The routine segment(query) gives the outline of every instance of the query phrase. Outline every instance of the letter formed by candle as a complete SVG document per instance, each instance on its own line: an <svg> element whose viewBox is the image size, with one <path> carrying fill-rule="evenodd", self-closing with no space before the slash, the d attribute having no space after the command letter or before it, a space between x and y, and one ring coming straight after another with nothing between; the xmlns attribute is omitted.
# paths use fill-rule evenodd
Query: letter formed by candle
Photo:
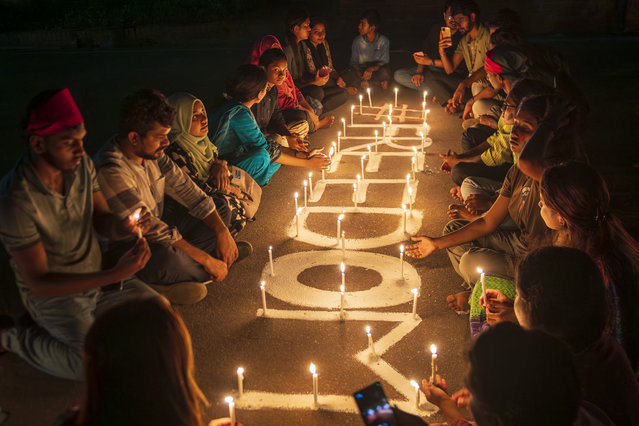
<svg viewBox="0 0 639 426"><path fill-rule="evenodd" d="M345 266L344 262L341 262L340 268L341 270L341 278L342 286L345 286Z"/></svg>
<svg viewBox="0 0 639 426"><path fill-rule="evenodd" d="M230 422L231 426L235 426L236 424L235 405L233 397L229 396L225 398L225 402L228 404L229 408L229 412Z"/></svg>
<svg viewBox="0 0 639 426"><path fill-rule="evenodd" d="M368 340L368 347L370 352L370 356L372 357L376 357L377 356L375 352L370 326L366 326L366 332Z"/></svg>
<svg viewBox="0 0 639 426"><path fill-rule="evenodd" d="M342 318L343 319L345 315L344 312L345 292L345 287L344 285L340 285L340 318Z"/></svg>
<svg viewBox="0 0 639 426"><path fill-rule="evenodd" d="M407 231L407 213L405 204L401 204L401 206L403 210L403 231L406 235Z"/></svg>
<svg viewBox="0 0 639 426"><path fill-rule="evenodd" d="M304 206L305 208L308 207L308 181L306 180L303 181L304 191Z"/></svg>
<svg viewBox="0 0 639 426"><path fill-rule="evenodd" d="M412 310L413 318L416 319L417 319L416 307L417 301L418 296L419 292L417 288L413 288L411 291L413 294L413 306Z"/></svg>
<svg viewBox="0 0 639 426"><path fill-rule="evenodd" d="M337 145L337 149L336 152L340 152L341 148L341 131L338 131Z"/></svg>
<svg viewBox="0 0 639 426"><path fill-rule="evenodd" d="M365 179L365 173L364 175L365 170L364 167L364 162L366 158L366 155L362 155L361 160L361 175L362 179Z"/></svg>
<svg viewBox="0 0 639 426"><path fill-rule="evenodd" d="M269 256L269 260L271 276L275 276L274 271L273 259L272 250L272 246L269 246L268 250Z"/></svg>
<svg viewBox="0 0 639 426"><path fill-rule="evenodd" d="M361 116L363 114L362 107L363 96L361 93L359 96L359 112Z"/></svg>
<svg viewBox="0 0 639 426"><path fill-rule="evenodd" d="M350 118L351 120L350 119L351 126L353 125L353 121L355 105L351 105L350 113Z"/></svg>
<svg viewBox="0 0 639 426"><path fill-rule="evenodd" d="M339 240L341 233L341 222L344 218L344 214L340 214L337 219L337 227L336 240Z"/></svg>
<svg viewBox="0 0 639 426"><path fill-rule="evenodd" d="M143 237L142 230L139 224L141 207L140 209L139 207L133 214L133 219L137 228L138 239L142 239Z"/></svg>
<svg viewBox="0 0 639 426"><path fill-rule="evenodd" d="M300 233L300 214L302 210L302 208L298 208L298 209L296 212L296 229L297 233L296 236L299 237Z"/></svg>
<svg viewBox="0 0 639 426"><path fill-rule="evenodd" d="M318 404L318 377L317 370L316 366L312 363L311 362L309 369L310 373L312 374L313 382L313 395L314 405L317 406Z"/></svg>
<svg viewBox="0 0 639 426"><path fill-rule="evenodd" d="M308 177L309 188L309 192L310 198L313 198L313 193L312 176L312 172L309 172Z"/></svg>
<svg viewBox="0 0 639 426"><path fill-rule="evenodd" d="M299 207L298 204L298 198L299 196L297 192L294 193L295 207L295 209L296 213Z"/></svg>
<svg viewBox="0 0 639 426"><path fill-rule="evenodd" d="M367 92L369 104L369 108L370 106L372 109L372 104L371 91L370 86L368 89L367 87Z"/></svg>
<svg viewBox="0 0 639 426"><path fill-rule="evenodd" d="M358 187L357 183L354 183L353 186L353 192L354 208L357 209L358 204L357 193Z"/></svg>
<svg viewBox="0 0 639 426"><path fill-rule="evenodd" d="M404 259L403 261L404 253L404 244L400 245L400 260L401 270L401 274L402 280L404 277Z"/></svg>
<svg viewBox="0 0 639 426"><path fill-rule="evenodd" d="M374 131L375 137L375 152L378 152L378 131L376 130Z"/></svg>
<svg viewBox="0 0 639 426"><path fill-rule="evenodd" d="M485 277L485 273L482 268L478 267L476 271L480 273L480 280L482 288L482 297L484 301L485 306L487 306L486 294Z"/></svg>
<svg viewBox="0 0 639 426"><path fill-rule="evenodd" d="M396 87L394 88L395 98L395 102L394 104L396 108L398 105L398 88Z"/></svg>
<svg viewBox="0 0 639 426"><path fill-rule="evenodd" d="M238 379L237 377L238 383L238 397L240 398L242 397L244 392L243 383L244 377L243 372L244 374L244 369L241 367L237 369L237 373Z"/></svg>
<svg viewBox="0 0 639 426"><path fill-rule="evenodd" d="M412 386L413 386L415 390L415 408L418 409L419 409L420 401L420 391L419 384L414 380L410 380L411 387Z"/></svg>
<svg viewBox="0 0 639 426"><path fill-rule="evenodd" d="M343 230L341 233L341 238L342 256L342 261L346 260L345 259L345 233Z"/></svg>
<svg viewBox="0 0 639 426"><path fill-rule="evenodd" d="M341 118L341 119L343 126L343 133L345 137L346 135L346 122L344 118Z"/></svg>
<svg viewBox="0 0 639 426"><path fill-rule="evenodd" d="M431 376L430 380L431 384L434 384L436 373L437 375L437 347L433 344L432 343L430 347L431 355Z"/></svg>
<svg viewBox="0 0 639 426"><path fill-rule="evenodd" d="M265 281L261 281L260 285L262 301L263 312L263 316L266 316L267 312L266 300L265 289Z"/></svg>

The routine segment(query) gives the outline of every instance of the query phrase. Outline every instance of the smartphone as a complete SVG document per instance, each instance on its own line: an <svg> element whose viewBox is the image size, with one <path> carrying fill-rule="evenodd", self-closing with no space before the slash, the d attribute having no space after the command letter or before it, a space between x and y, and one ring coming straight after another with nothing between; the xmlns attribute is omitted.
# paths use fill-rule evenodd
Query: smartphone
<svg viewBox="0 0 639 426"><path fill-rule="evenodd" d="M393 410L387 399L380 382L376 382L352 394L360 411L360 413L366 426L398 426Z"/></svg>
<svg viewBox="0 0 639 426"><path fill-rule="evenodd" d="M445 26L444 26L442 27L441 28L441 37L442 39L447 38L451 38L451 32L449 27Z"/></svg>

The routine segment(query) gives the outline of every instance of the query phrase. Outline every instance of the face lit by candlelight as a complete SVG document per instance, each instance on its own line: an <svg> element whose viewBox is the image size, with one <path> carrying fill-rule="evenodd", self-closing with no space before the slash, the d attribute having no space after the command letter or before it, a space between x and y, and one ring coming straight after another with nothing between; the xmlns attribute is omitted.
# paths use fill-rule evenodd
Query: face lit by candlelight
<svg viewBox="0 0 639 426"><path fill-rule="evenodd" d="M202 103L198 99L193 105L192 118L190 127L189 134L198 137L203 137L207 135L208 131L208 120L207 116L206 111Z"/></svg>
<svg viewBox="0 0 639 426"><path fill-rule="evenodd" d="M361 19L358 26L358 30L360 35L366 35L375 31L375 26L370 26L367 20L368 19L362 18L364 19Z"/></svg>
<svg viewBox="0 0 639 426"><path fill-rule="evenodd" d="M267 81L270 85L274 85L278 86L285 82L288 65L286 59L281 59L283 60L275 61L268 65L265 69L267 77Z"/></svg>
<svg viewBox="0 0 639 426"><path fill-rule="evenodd" d="M535 133L539 125L537 119L531 114L528 111L520 109L517 113L511 133L510 140L510 146L513 153L521 153L530 137Z"/></svg>
<svg viewBox="0 0 639 426"><path fill-rule="evenodd" d="M565 220L558 212L551 208L545 203L544 198L542 194L540 194L539 206L541 210L540 213L547 227L554 230L560 230L565 228L566 224Z"/></svg>
<svg viewBox="0 0 639 426"><path fill-rule="evenodd" d="M316 46L324 42L326 34L326 29L324 23L316 23L311 29L309 38L311 42Z"/></svg>

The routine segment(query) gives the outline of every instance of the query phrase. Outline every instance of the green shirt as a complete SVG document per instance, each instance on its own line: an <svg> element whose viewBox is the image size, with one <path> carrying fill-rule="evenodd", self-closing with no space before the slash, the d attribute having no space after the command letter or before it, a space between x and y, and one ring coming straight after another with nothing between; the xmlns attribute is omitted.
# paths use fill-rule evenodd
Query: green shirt
<svg viewBox="0 0 639 426"><path fill-rule="evenodd" d="M457 46L454 54L462 55L470 75L484 66L485 53L491 49L490 40L490 33L487 27L479 23L478 34L473 40L469 34L464 35Z"/></svg>
<svg viewBox="0 0 639 426"><path fill-rule="evenodd" d="M510 148L509 139L510 141L510 133L512 129L512 125L505 124L503 112L498 121L498 130L485 141L491 146L481 154L481 159L486 166L498 166L507 163L513 163L513 154Z"/></svg>

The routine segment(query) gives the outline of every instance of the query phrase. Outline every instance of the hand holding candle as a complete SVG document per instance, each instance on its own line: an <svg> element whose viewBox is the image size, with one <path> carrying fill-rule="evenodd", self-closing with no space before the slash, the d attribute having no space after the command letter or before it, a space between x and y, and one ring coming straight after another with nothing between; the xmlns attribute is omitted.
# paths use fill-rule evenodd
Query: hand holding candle
<svg viewBox="0 0 639 426"><path fill-rule="evenodd" d="M432 344L431 344L430 348L431 354L431 375L430 382L434 384L436 373L437 375L437 349L436 345Z"/></svg>
<svg viewBox="0 0 639 426"><path fill-rule="evenodd" d="M485 274L482 268L478 267L476 271L480 273L480 280L482 288L482 297L485 305L487 303L486 296L485 276Z"/></svg>

